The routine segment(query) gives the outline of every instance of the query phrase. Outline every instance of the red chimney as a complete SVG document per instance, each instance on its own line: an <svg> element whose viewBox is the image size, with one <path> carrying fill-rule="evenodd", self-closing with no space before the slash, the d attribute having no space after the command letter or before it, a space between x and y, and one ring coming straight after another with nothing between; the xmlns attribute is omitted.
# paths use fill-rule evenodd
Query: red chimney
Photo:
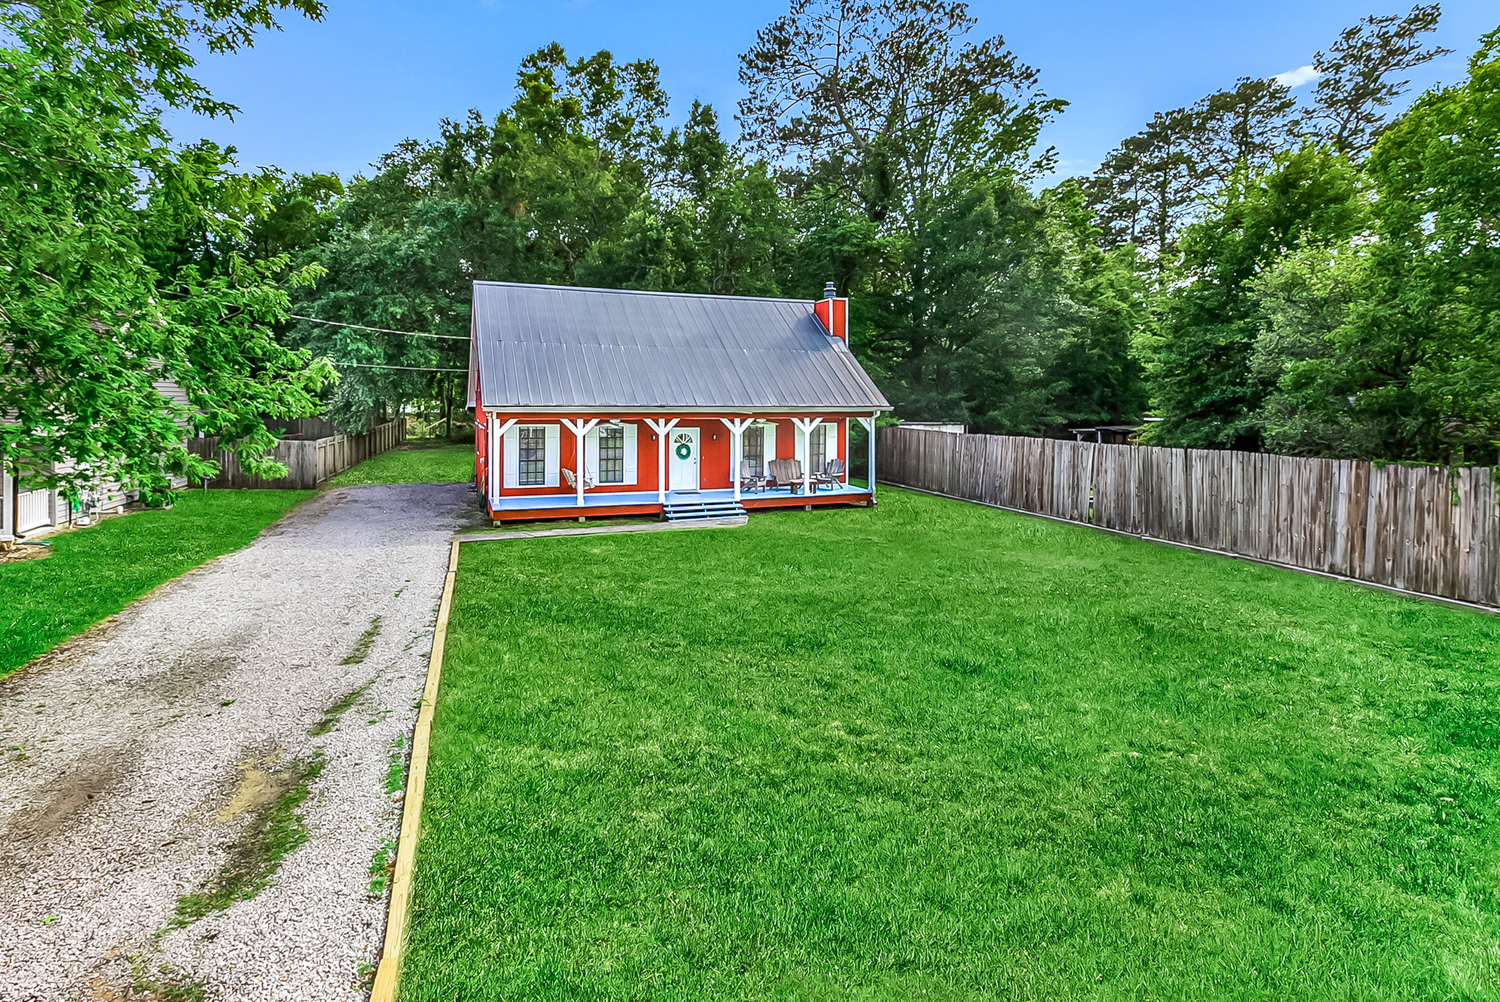
<svg viewBox="0 0 1500 1002"><path fill-rule="evenodd" d="M848 298L838 298L834 284L830 280L825 287L824 298L815 304L815 313L828 333L848 343Z"/></svg>

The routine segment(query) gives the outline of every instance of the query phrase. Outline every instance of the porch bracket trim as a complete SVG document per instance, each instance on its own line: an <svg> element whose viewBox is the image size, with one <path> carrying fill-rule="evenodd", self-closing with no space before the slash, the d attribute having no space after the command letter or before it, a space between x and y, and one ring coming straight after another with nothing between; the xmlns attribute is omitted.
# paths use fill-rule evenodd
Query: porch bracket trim
<svg viewBox="0 0 1500 1002"><path fill-rule="evenodd" d="M742 440L743 431L754 422L754 418L733 419L724 417L718 418L731 433L731 454L730 461L735 503L741 502L741 487L740 466L742 462L742 453L743 449Z"/></svg>
<svg viewBox="0 0 1500 1002"><path fill-rule="evenodd" d="M666 476L666 456L667 438L670 431L678 425L680 418L664 419L647 418L646 423L657 436L658 440L658 495L659 503L664 505L667 491Z"/></svg>
<svg viewBox="0 0 1500 1002"><path fill-rule="evenodd" d="M802 418L793 418L793 425L803 433L802 465L803 473L803 497L809 496L812 473L810 467L810 458L811 436L814 429L824 420L820 417L808 419Z"/></svg>

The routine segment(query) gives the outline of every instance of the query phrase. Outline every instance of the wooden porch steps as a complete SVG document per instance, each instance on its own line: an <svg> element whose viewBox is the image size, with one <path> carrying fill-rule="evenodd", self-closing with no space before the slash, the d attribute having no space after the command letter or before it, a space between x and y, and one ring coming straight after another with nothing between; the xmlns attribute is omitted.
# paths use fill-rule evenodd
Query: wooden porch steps
<svg viewBox="0 0 1500 1002"><path fill-rule="evenodd" d="M732 499L716 500L677 497L668 499L663 508L667 521L674 522L690 520L740 518L748 516L744 507Z"/></svg>

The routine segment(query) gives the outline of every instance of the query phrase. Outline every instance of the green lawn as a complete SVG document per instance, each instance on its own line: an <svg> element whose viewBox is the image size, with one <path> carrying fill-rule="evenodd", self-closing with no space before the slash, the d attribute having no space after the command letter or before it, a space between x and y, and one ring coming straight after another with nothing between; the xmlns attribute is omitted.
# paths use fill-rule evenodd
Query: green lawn
<svg viewBox="0 0 1500 1002"><path fill-rule="evenodd" d="M471 444L438 444L418 443L408 445L386 452L349 469L329 480L326 486L337 487L372 484L409 483L447 483L472 481L474 474L474 450Z"/></svg>
<svg viewBox="0 0 1500 1002"><path fill-rule="evenodd" d="M463 547L434 728L402 1000L1052 999L1480 999L1500 994L1500 619L1317 578L884 488L879 509L755 514L744 529L472 543Z"/></svg>
<svg viewBox="0 0 1500 1002"><path fill-rule="evenodd" d="M162 583L214 557L242 547L312 492L300 491L217 491L188 491L177 495L173 509L145 511L102 521L98 526L51 535L52 552L49 557L0 565L0 677L112 614Z"/></svg>

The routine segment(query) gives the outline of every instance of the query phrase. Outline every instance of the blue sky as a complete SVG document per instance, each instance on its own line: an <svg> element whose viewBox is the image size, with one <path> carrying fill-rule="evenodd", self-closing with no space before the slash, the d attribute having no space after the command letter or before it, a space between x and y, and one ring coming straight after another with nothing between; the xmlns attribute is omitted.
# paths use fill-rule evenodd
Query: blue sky
<svg viewBox="0 0 1500 1002"><path fill-rule="evenodd" d="M575 0L524 3L507 0L328 0L328 16L321 24L288 18L282 32L263 36L252 51L202 58L198 74L216 96L242 108L234 122L173 115L169 124L179 141L209 138L238 147L242 167L271 166L297 172L332 171L349 178L404 138L433 138L440 118L460 116L472 106L490 116L513 99L514 72L522 56L555 39L574 56L608 48L619 59L653 58L673 103L673 121L680 121L694 98L717 106L727 134L737 134L731 115L739 95L737 56L752 43L756 30L786 10L786 0L753 0L730 4L685 0ZM1044 90L1072 103L1043 138L1059 150L1063 175L1089 172L1120 139L1138 130L1154 112L1184 105L1243 76L1270 76L1302 66L1363 15L1407 10L1400 1L1372 7L1373 0L1266 0L1252 5L1205 2L1110 3L1092 0L1005 3L977 0L970 5L983 35L1002 34L1016 55L1040 70ZM1500 9L1490 0L1446 2L1437 40L1457 51L1413 74L1413 93L1434 82L1459 81L1479 35L1500 25Z"/></svg>

